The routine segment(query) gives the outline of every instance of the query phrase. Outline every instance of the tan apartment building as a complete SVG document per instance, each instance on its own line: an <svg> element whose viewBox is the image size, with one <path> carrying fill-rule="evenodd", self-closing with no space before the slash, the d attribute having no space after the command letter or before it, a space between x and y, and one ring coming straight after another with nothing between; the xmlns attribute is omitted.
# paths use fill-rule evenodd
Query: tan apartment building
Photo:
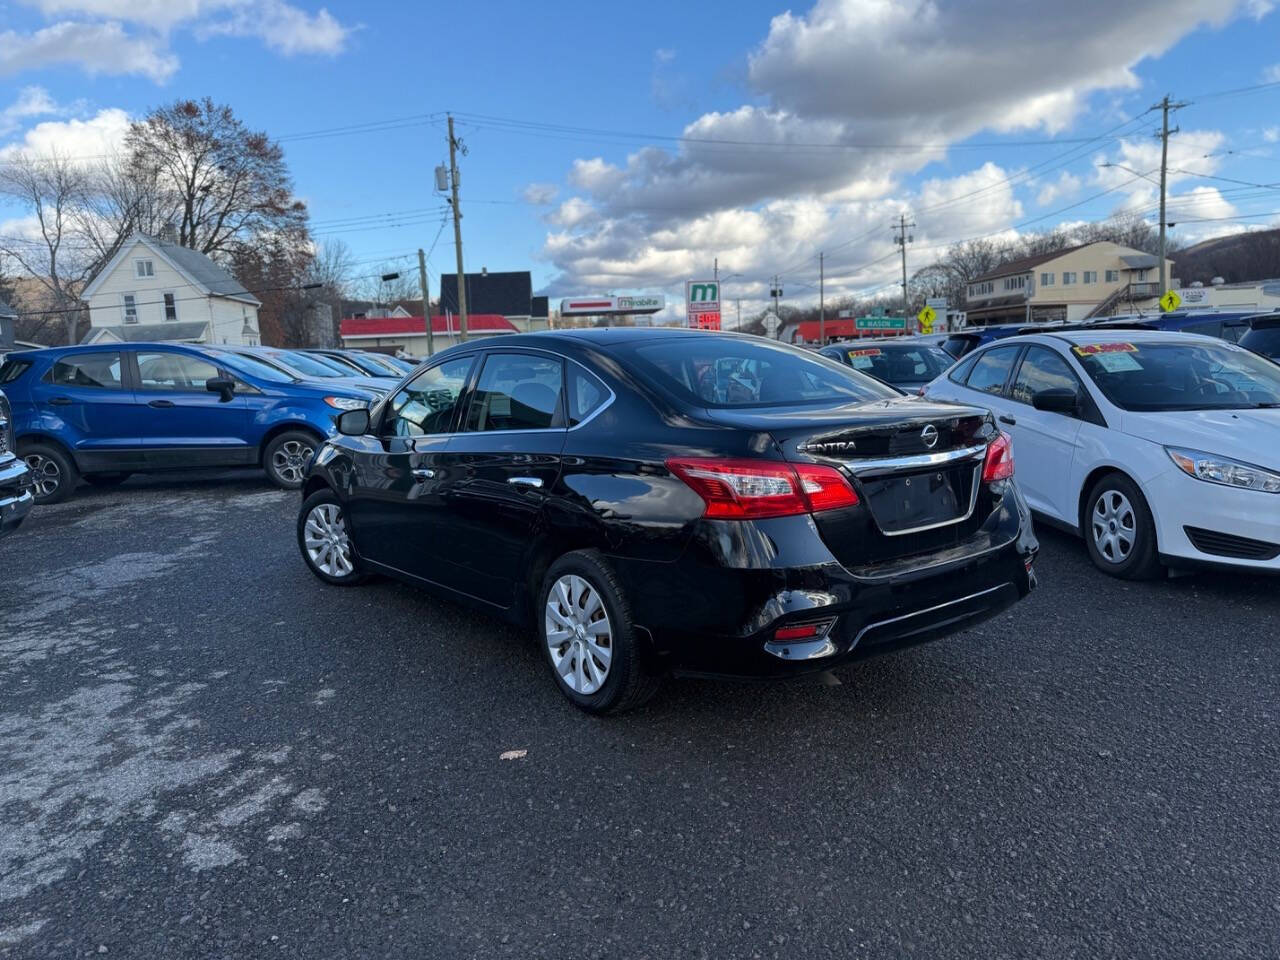
<svg viewBox="0 0 1280 960"><path fill-rule="evenodd" d="M1122 304L1147 300L1158 293L1159 270L1157 256L1109 241L1100 241L1007 262L971 280L967 288L967 324L972 326L1011 322L1077 321L1112 312ZM1172 277L1172 261L1166 259L1167 275Z"/></svg>

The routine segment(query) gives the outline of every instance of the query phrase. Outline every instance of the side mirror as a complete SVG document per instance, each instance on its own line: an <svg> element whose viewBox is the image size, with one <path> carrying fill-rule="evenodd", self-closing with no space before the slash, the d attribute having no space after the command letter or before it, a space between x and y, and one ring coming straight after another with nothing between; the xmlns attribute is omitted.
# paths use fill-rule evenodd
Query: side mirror
<svg viewBox="0 0 1280 960"><path fill-rule="evenodd" d="M345 411L337 417L336 425L340 434L348 436L361 436L368 433L370 426L370 417L368 409L355 409Z"/></svg>
<svg viewBox="0 0 1280 960"><path fill-rule="evenodd" d="M1073 415L1079 412L1080 405L1080 399L1076 391L1065 388L1054 388L1039 391L1032 396L1032 406L1038 410Z"/></svg>
<svg viewBox="0 0 1280 960"><path fill-rule="evenodd" d="M220 402L230 402L234 396L234 381L226 377L214 377L208 379L205 386L207 391L220 394Z"/></svg>

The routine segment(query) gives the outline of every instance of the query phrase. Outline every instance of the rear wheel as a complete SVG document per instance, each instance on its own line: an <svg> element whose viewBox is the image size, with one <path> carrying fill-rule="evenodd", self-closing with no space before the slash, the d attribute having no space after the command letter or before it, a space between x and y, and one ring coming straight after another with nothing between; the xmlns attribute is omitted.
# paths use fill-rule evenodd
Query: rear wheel
<svg viewBox="0 0 1280 960"><path fill-rule="evenodd" d="M31 443L21 445L19 452L31 472L35 502L39 504L52 504L64 501L71 495L79 479L79 474L73 460L60 448L51 444Z"/></svg>
<svg viewBox="0 0 1280 960"><path fill-rule="evenodd" d="M1087 547L1094 564L1104 572L1123 579L1140 580L1155 578L1162 570L1158 555L1154 522L1144 496L1136 484L1126 476L1116 473L1102 477L1094 486L1087 497L1083 526Z"/></svg>
<svg viewBox="0 0 1280 960"><path fill-rule="evenodd" d="M273 484L284 489L300 489L304 481L306 469L320 443L314 435L302 430L288 430L271 439L264 452L263 465L268 477Z"/></svg>
<svg viewBox="0 0 1280 960"><path fill-rule="evenodd" d="M644 669L627 599L615 573L596 551L574 551L553 562L544 580L537 619L542 648L558 688L573 704L586 712L600 714L621 712L641 705L652 697L661 684Z"/></svg>
<svg viewBox="0 0 1280 960"><path fill-rule="evenodd" d="M116 473L102 473L84 474L83 479L91 485L102 487L111 487L119 485L129 478L131 474L127 472L118 472Z"/></svg>
<svg viewBox="0 0 1280 960"><path fill-rule="evenodd" d="M367 578L353 549L344 509L333 490L323 489L314 493L304 501L297 522L297 538L303 558L310 570L321 580L331 585L346 586L361 583Z"/></svg>

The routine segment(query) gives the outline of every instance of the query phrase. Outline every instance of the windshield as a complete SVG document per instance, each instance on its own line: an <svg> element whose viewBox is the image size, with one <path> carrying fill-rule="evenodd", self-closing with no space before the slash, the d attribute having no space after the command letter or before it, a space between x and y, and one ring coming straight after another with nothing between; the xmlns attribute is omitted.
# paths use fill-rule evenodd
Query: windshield
<svg viewBox="0 0 1280 960"><path fill-rule="evenodd" d="M1241 348L1226 344L1116 341L1073 346L1072 351L1088 375L1114 405L1132 411L1199 410L1280 406L1280 367Z"/></svg>
<svg viewBox="0 0 1280 960"><path fill-rule="evenodd" d="M777 343L717 336L681 337L639 342L628 350L641 372L662 389L687 402L708 407L747 407L771 405L862 402L900 396L897 391L820 355Z"/></svg>
<svg viewBox="0 0 1280 960"><path fill-rule="evenodd" d="M307 377L332 378L350 376L341 370L323 362L315 356L297 352L287 351L273 351L267 355L279 360L286 365Z"/></svg>
<svg viewBox="0 0 1280 960"><path fill-rule="evenodd" d="M271 382L294 382L296 378L280 368L256 358L241 353L218 352L219 361L233 372L254 377Z"/></svg>
<svg viewBox="0 0 1280 960"><path fill-rule="evenodd" d="M954 363L954 359L940 348L923 344L906 345L902 344L880 344L846 348L841 351L848 364L855 369L889 383L930 381L940 375Z"/></svg>
<svg viewBox="0 0 1280 960"><path fill-rule="evenodd" d="M367 371L379 375L392 375L398 378L410 368L402 369L387 359L374 354L362 353L350 356L351 361L360 364Z"/></svg>
<svg viewBox="0 0 1280 960"><path fill-rule="evenodd" d="M369 371L353 360L344 357L325 354L309 354L315 358L332 366L348 375L367 376Z"/></svg>
<svg viewBox="0 0 1280 960"><path fill-rule="evenodd" d="M1280 358L1280 326L1254 327L1240 339L1240 345L1250 350L1271 358Z"/></svg>

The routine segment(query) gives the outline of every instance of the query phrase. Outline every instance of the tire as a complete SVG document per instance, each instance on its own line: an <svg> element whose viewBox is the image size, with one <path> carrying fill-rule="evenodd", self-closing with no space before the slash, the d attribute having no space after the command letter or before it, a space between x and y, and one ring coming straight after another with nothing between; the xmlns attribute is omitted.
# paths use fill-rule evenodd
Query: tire
<svg viewBox="0 0 1280 960"><path fill-rule="evenodd" d="M290 490L300 489L304 482L306 469L315 451L322 443L313 433L301 430L288 430L274 437L265 448L263 455L263 466L270 481L279 488Z"/></svg>
<svg viewBox="0 0 1280 960"><path fill-rule="evenodd" d="M593 714L619 713L643 705L657 692L661 681L645 671L628 601L616 575L598 551L569 552L551 565L544 579L535 618L539 644L555 682L566 698L580 709ZM607 662L599 654L607 652ZM607 636L608 644L598 642Z"/></svg>
<svg viewBox="0 0 1280 960"><path fill-rule="evenodd" d="M334 492L326 488L317 491L305 499L300 510L296 526L298 545L304 561L313 574L325 583L335 586L354 586L369 579L351 543L343 506Z"/></svg>
<svg viewBox="0 0 1280 960"><path fill-rule="evenodd" d="M60 503L71 496L79 479L79 473L72 459L61 447L44 443L31 443L20 445L19 455L23 458L31 472L34 485L35 503L44 505Z"/></svg>
<svg viewBox="0 0 1280 960"><path fill-rule="evenodd" d="M87 474L83 475L83 479L91 485L99 487L112 487L117 486L129 478L133 474L126 472L119 472L115 473L101 473Z"/></svg>
<svg viewBox="0 0 1280 960"><path fill-rule="evenodd" d="M1159 560L1155 527L1147 501L1136 483L1122 473L1112 473L1096 482L1086 498L1081 525L1090 557L1097 568L1113 576L1128 580L1152 580L1164 570Z"/></svg>

